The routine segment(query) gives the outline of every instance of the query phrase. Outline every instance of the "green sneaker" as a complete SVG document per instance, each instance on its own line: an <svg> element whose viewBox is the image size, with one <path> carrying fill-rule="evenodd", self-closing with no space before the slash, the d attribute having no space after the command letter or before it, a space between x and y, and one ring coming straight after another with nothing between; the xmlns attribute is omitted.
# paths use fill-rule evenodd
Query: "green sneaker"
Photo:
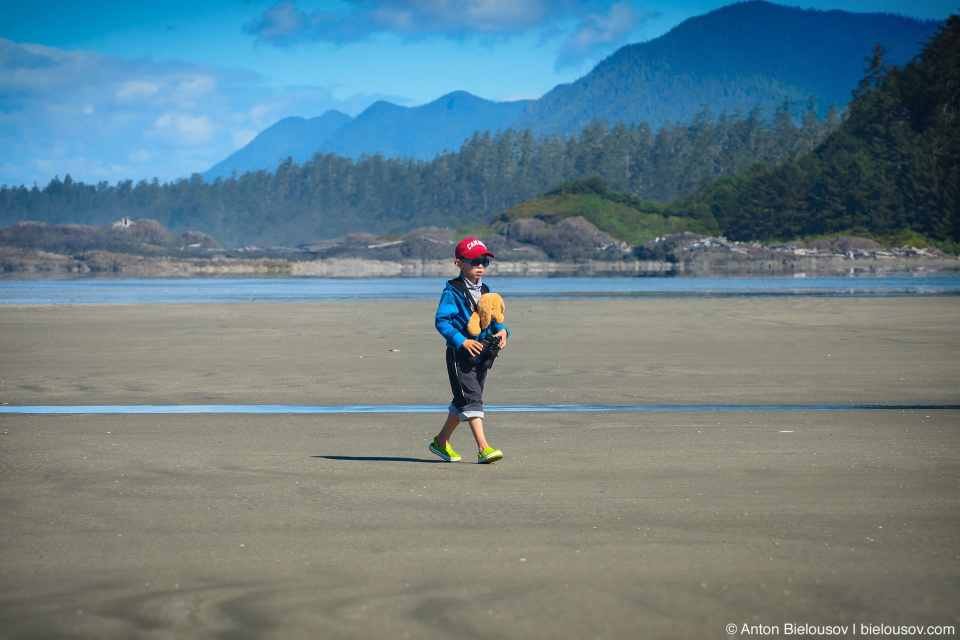
<svg viewBox="0 0 960 640"><path fill-rule="evenodd" d="M504 456L500 450L496 450L491 447L488 447L478 454L478 463L483 464L491 463L501 459Z"/></svg>
<svg viewBox="0 0 960 640"><path fill-rule="evenodd" d="M429 446L429 450L440 457L449 462L461 461L461 456L452 449L449 444L441 447L438 443L436 437L434 440Z"/></svg>

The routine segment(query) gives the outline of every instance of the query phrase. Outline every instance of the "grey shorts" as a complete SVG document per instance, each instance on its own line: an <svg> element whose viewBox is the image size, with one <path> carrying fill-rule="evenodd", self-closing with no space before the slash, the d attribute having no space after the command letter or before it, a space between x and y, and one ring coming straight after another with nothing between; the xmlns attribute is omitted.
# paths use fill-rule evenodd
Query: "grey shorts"
<svg viewBox="0 0 960 640"><path fill-rule="evenodd" d="M488 369L470 361L468 353L462 349L454 349L448 347L446 351L446 361L453 399L448 409L449 413L456 415L463 421L473 418L484 418L482 396L485 379Z"/></svg>

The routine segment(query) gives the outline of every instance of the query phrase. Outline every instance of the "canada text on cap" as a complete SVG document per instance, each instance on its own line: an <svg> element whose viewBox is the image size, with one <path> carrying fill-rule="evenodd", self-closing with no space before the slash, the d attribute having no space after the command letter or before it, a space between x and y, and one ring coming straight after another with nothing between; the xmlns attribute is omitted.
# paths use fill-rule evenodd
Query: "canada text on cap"
<svg viewBox="0 0 960 640"><path fill-rule="evenodd" d="M493 258L495 257L478 238L465 238L457 244L455 252L455 258L463 260L471 260L482 256L487 255Z"/></svg>

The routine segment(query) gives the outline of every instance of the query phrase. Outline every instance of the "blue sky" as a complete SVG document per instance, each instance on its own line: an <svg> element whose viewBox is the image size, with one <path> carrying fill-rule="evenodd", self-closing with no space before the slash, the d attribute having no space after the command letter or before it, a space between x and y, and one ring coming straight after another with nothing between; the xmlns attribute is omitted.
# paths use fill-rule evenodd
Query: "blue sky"
<svg viewBox="0 0 960 640"><path fill-rule="evenodd" d="M688 18L730 3L717 0L642 1L619 0L191 0L125 2L38 0L0 3L0 184L46 184L55 174L89 182L158 177L165 181L204 171L281 118L293 115L312 117L334 108L354 116L379 98L413 107L455 90L465 90L492 101L536 97L583 74L621 45L655 38ZM956 9L955 0L813 0L788 4L807 8L891 12L925 19L943 19Z"/></svg>

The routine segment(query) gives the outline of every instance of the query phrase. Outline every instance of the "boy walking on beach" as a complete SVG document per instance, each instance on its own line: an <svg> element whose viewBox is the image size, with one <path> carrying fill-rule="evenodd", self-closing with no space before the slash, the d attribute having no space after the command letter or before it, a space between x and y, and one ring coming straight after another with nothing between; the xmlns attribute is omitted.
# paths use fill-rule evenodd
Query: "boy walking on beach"
<svg viewBox="0 0 960 640"><path fill-rule="evenodd" d="M460 461L461 457L450 447L449 440L460 422L467 421L477 442L479 463L490 463L503 458L502 452L489 446L484 435L482 420L484 415L482 397L487 368L471 361L470 357L479 354L483 348L482 343L469 337L467 325L481 295L490 291L488 286L480 280L493 255L478 238L464 238L455 248L455 263L462 273L447 283L442 293L435 320L436 328L446 341L446 365L453 397L445 424L429 446L430 451L449 462ZM499 338L501 348L505 347L509 332L505 326L493 321L485 334Z"/></svg>

